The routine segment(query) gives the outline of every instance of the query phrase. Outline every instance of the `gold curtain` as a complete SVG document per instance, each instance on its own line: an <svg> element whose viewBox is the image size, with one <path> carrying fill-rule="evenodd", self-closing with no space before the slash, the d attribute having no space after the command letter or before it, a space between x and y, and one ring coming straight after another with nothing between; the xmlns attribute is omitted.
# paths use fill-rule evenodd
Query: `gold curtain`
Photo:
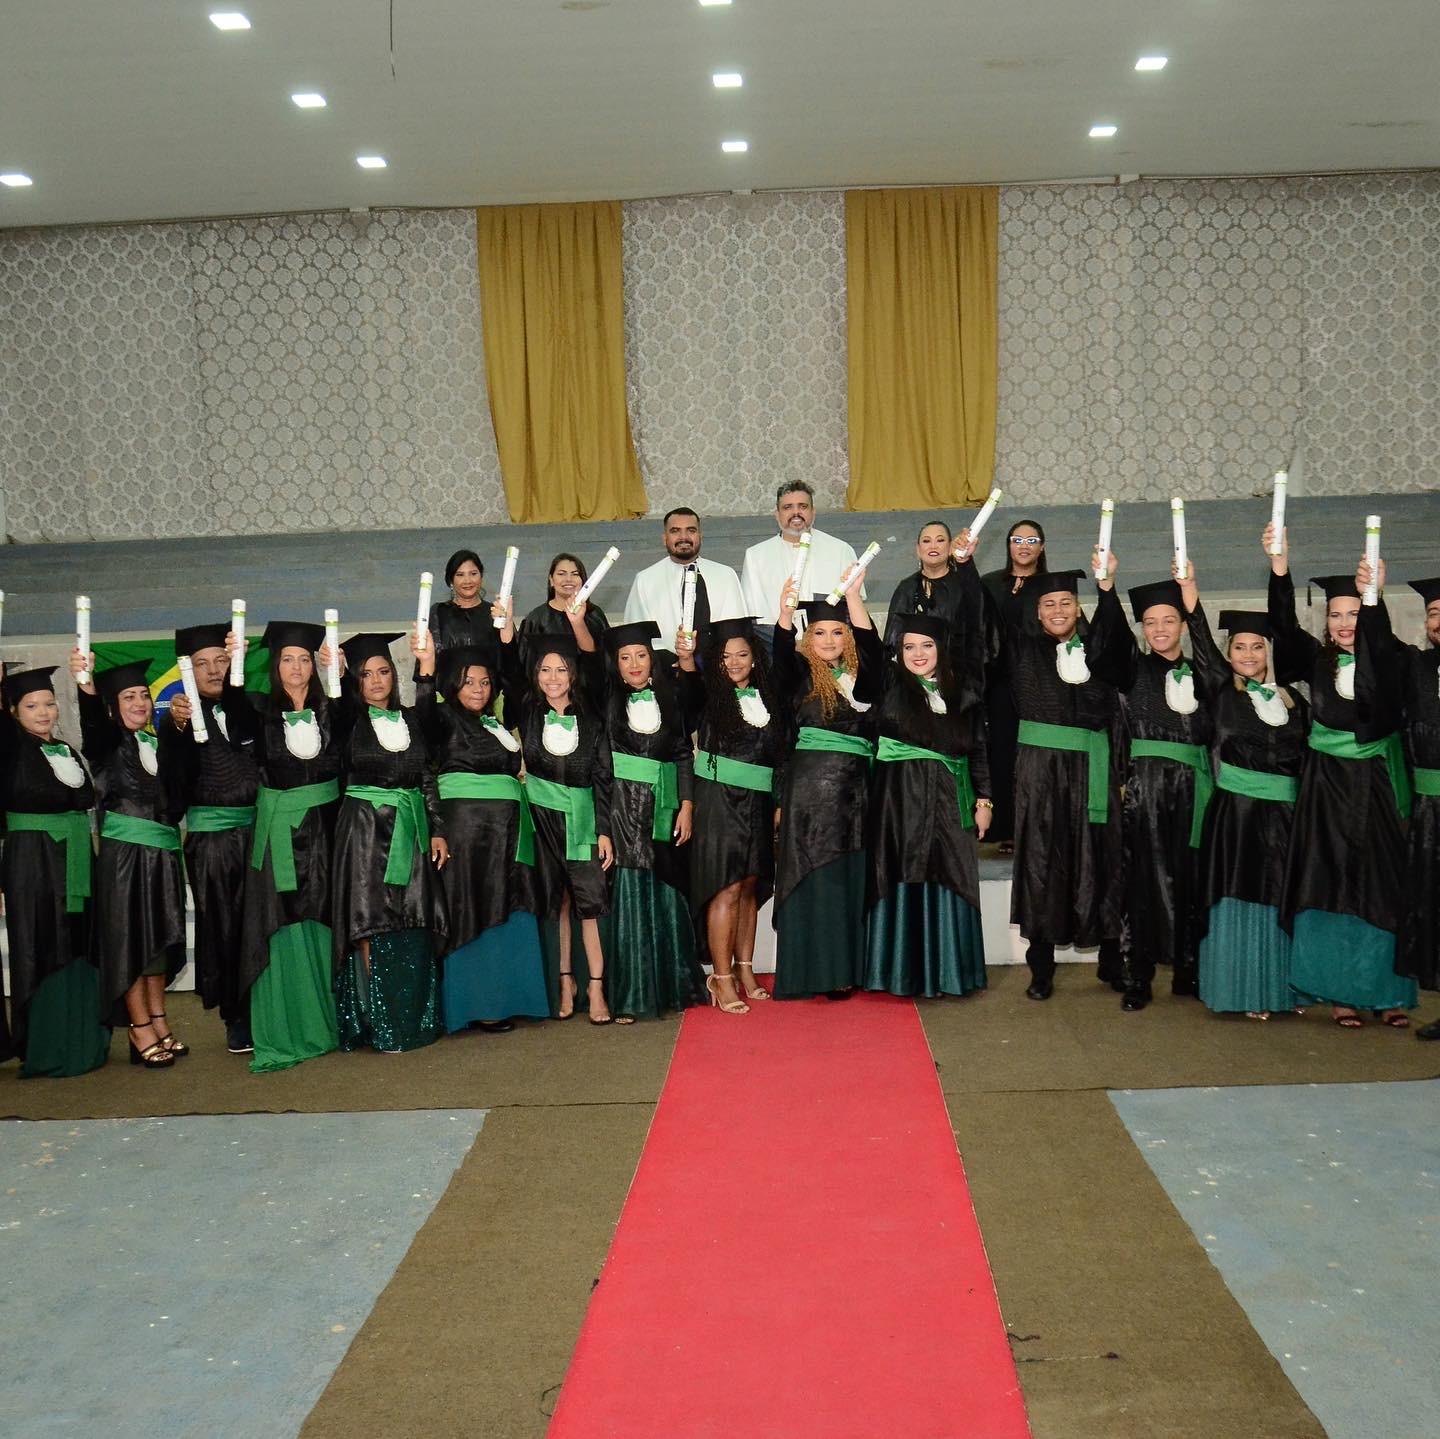
<svg viewBox="0 0 1440 1439"><path fill-rule="evenodd" d="M478 266L490 404L510 515L519 523L628 518L645 514L647 503L629 426L625 383L621 215L619 202L488 207L476 211Z"/></svg>
<svg viewBox="0 0 1440 1439"><path fill-rule="evenodd" d="M980 502L992 489L997 391L998 191L996 187L854 191L846 193L850 509L933 509Z"/></svg>

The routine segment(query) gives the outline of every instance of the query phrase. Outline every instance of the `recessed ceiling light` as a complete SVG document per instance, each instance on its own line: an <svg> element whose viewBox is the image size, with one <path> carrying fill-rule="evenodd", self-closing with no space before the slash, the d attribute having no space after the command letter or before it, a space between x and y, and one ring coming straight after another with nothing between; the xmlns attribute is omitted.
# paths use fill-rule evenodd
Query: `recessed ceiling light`
<svg viewBox="0 0 1440 1439"><path fill-rule="evenodd" d="M327 104L325 97L317 92L296 92L291 95L292 102L299 108L305 109L316 108L325 108Z"/></svg>
<svg viewBox="0 0 1440 1439"><path fill-rule="evenodd" d="M733 154L746 153L748 149L748 141L741 139L722 140L721 148L724 153Z"/></svg>
<svg viewBox="0 0 1440 1439"><path fill-rule="evenodd" d="M1097 124L1091 126L1088 133L1090 138L1111 138L1117 133L1118 127L1112 124Z"/></svg>
<svg viewBox="0 0 1440 1439"><path fill-rule="evenodd" d="M727 6L731 4L731 0L699 0L699 4L703 7L722 6Z"/></svg>
<svg viewBox="0 0 1440 1439"><path fill-rule="evenodd" d="M209 18L212 24L221 31L239 31L251 29L251 23L247 16L241 12L233 11L210 12Z"/></svg>
<svg viewBox="0 0 1440 1439"><path fill-rule="evenodd" d="M1159 55L1143 56L1137 59L1134 67L1136 71L1159 71L1164 69L1168 62L1168 57Z"/></svg>
<svg viewBox="0 0 1440 1439"><path fill-rule="evenodd" d="M712 76L712 84L716 89L739 88L743 85L743 75L738 72L714 72Z"/></svg>
<svg viewBox="0 0 1440 1439"><path fill-rule="evenodd" d="M387 167L387 161L383 156L375 155L360 155L356 157L356 164L365 169L382 169Z"/></svg>
<svg viewBox="0 0 1440 1439"><path fill-rule="evenodd" d="M21 172L0 173L0 183L13 188L29 187L33 184L31 177Z"/></svg>

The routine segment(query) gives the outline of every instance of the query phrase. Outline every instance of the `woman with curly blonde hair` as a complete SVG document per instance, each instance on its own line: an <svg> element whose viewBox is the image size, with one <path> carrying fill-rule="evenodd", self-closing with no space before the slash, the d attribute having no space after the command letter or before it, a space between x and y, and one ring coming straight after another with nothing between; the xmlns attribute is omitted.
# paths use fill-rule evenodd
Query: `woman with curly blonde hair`
<svg viewBox="0 0 1440 1439"><path fill-rule="evenodd" d="M775 891L775 921L777 932L775 998L844 997L861 982L864 947L865 856L864 849L867 781L874 750L872 705L883 695L883 650L856 585L838 606L816 599L801 604L808 626L797 644L794 631L793 582L786 581L773 648L776 675L791 704L799 732L779 785L780 810Z"/></svg>

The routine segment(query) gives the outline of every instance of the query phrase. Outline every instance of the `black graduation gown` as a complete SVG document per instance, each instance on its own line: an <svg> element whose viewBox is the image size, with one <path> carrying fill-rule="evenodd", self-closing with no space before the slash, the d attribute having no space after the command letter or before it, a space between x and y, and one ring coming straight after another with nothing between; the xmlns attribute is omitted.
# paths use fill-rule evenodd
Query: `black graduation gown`
<svg viewBox="0 0 1440 1439"><path fill-rule="evenodd" d="M80 913L66 913L65 848L42 832L18 831L7 833L0 851L0 885L3 889L10 976L10 1018L8 1039L0 1005L0 1059L24 1053L27 1033L26 1014L31 999L44 980L66 968L73 960L94 960L91 948L92 901L86 901ZM5 812L51 814L88 811L96 799L89 774L76 789L59 780L44 756L39 739L23 730L7 712L0 711L0 796ZM81 759L70 749L78 765Z"/></svg>
<svg viewBox="0 0 1440 1439"><path fill-rule="evenodd" d="M213 832L186 832L184 843L185 873L193 898L195 985L206 1010L219 1006L226 1024L245 1018L240 981L244 892L253 839L253 827ZM254 806L258 780L256 742L259 720L242 688L228 686L218 703L202 699L202 709L209 738L205 744L196 744L192 725L180 730L169 719L161 720L158 731L161 768L171 774L183 810L196 806Z"/></svg>
<svg viewBox="0 0 1440 1439"><path fill-rule="evenodd" d="M1440 770L1440 648L1419 649L1394 640L1386 607L1362 607L1357 642L1357 695L1367 683L1388 689L1392 703L1398 700L1404 715L1404 735L1409 762L1416 768ZM1397 938L1396 972L1414 979L1426 989L1440 989L1440 797L1416 794L1408 829L1404 896Z"/></svg>
<svg viewBox="0 0 1440 1439"><path fill-rule="evenodd" d="M724 889L751 876L756 878L756 905L761 908L774 891L776 792L761 792L705 781L703 773L695 786L695 818L690 860L690 890L693 912L704 944L704 911L712 899ZM704 679L698 672L682 676L682 684L691 694L688 702L697 730L697 749L715 756L772 769L781 783L790 737L789 707L774 690L765 702L770 717L767 724L758 728L741 719L732 730L719 728L704 714Z"/></svg>
<svg viewBox="0 0 1440 1439"><path fill-rule="evenodd" d="M1121 936L1123 901L1123 831L1120 781L1123 770L1112 742L1107 822L1093 825L1088 820L1088 763L1086 754L1027 746L1017 748L1015 787L1016 809L1016 852L1012 883L1011 918L1026 939L1052 945L1094 946ZM1098 606L1092 625L1080 625L1091 679L1075 686L1059 678L1056 662L1057 642L1044 633L1029 633L1026 627L1005 630L1003 662L1019 719L1108 731L1113 740L1118 727L1118 699L1113 686L1098 675L1115 667L1114 654L1122 655L1130 634L1118 606Z"/></svg>
<svg viewBox="0 0 1440 1439"><path fill-rule="evenodd" d="M241 959L241 989L247 992L268 965L270 938L279 930L306 921L331 926L331 861L334 830L339 800L311 809L292 833L297 888L285 893L276 888L272 852L267 846L260 869L247 868ZM269 788L288 791L340 778L340 744L351 716L324 698L318 701L314 714L322 742L315 758L299 758L286 747L287 725L283 712L271 708L269 699L261 697L257 737L257 752L260 783Z"/></svg>
<svg viewBox="0 0 1440 1439"><path fill-rule="evenodd" d="M609 740L603 718L587 705L569 710L577 716L579 733L576 751L564 756L552 755L543 745L544 720L550 706L528 687L516 696L524 762L529 775L573 787L590 787L593 791L596 835L611 835L612 769ZM532 806L536 835L537 914L556 920L566 891L572 896L572 915L578 919L599 918L609 913L609 880L598 857L577 861L566 860L565 815L539 806Z"/></svg>
<svg viewBox="0 0 1440 1439"><path fill-rule="evenodd" d="M437 956L447 949L448 926L442 884L425 845L423 853L412 848L408 880L404 885L386 883L384 878L396 819L394 807L377 808L365 800L348 797L351 786L421 790L432 837L445 835L423 730L415 709L403 706L399 711L410 735L410 747L396 754L380 744L366 705L346 694L341 703L356 707L342 750L343 797L335 824L331 903L332 952L337 975L363 939L399 930L429 930ZM428 689L433 693L433 678L417 682L417 696Z"/></svg>
<svg viewBox="0 0 1440 1439"><path fill-rule="evenodd" d="M1281 901L1281 923L1289 930L1296 914L1306 910L1356 916L1377 929L1395 933L1401 911L1406 857L1405 838L1385 760L1352 761L1307 749ZM1361 744L1395 733L1400 727L1399 707L1356 666L1355 700L1343 699L1336 690L1334 653L1297 624L1292 577L1270 575L1269 616L1275 635L1276 678L1283 683L1308 682L1313 721L1336 730L1352 731Z"/></svg>
<svg viewBox="0 0 1440 1439"><path fill-rule="evenodd" d="M516 912L535 913L536 904L533 868L514 859L520 830L521 806L505 799L438 799L440 830L449 845L450 857L440 876L445 895L449 928L446 952L463 947ZM438 776L448 773L519 776L521 768L519 745L510 751L479 716L457 703L437 703L432 686L417 691L416 709ZM505 713L516 713L515 688L505 687Z"/></svg>
<svg viewBox="0 0 1440 1439"><path fill-rule="evenodd" d="M452 600L432 603L428 618L428 626L437 655L445 650L468 646L484 647L493 644L496 636L490 604L484 601L470 607L462 606Z"/></svg>
<svg viewBox="0 0 1440 1439"><path fill-rule="evenodd" d="M967 594L960 580L960 566L951 560L948 572L937 580L927 579L920 570L898 583L891 597L884 639L886 650L893 650L900 632L899 621L903 614L930 614L944 619L950 623L957 638L964 627L974 623L974 604L967 602Z"/></svg>
<svg viewBox="0 0 1440 1439"><path fill-rule="evenodd" d="M781 823L777 841L775 908L777 914L797 885L811 873L864 847L870 761L856 754L792 750L784 769L780 793ZM855 709L842 696L827 720L818 699L804 699L811 682L809 663L797 650L794 631L777 626L774 643L775 670L782 688L791 698L795 726L821 729L874 741L875 715ZM855 629L854 633L859 662L853 689L857 702L870 706L883 699L883 651L874 629Z"/></svg>
<svg viewBox="0 0 1440 1439"><path fill-rule="evenodd" d="M1035 597L1025 595L1027 579L1018 580L1003 569L987 573L981 579L990 601L986 616L990 641L985 699L987 716L987 742L994 807L988 840L998 843L1013 841L1015 831L1014 778L1018 723L1014 699L1001 662L1006 632L1038 632Z"/></svg>
<svg viewBox="0 0 1440 1439"><path fill-rule="evenodd" d="M564 611L555 609L547 601L528 612L519 623L518 630L520 657L527 679L540 652L537 647L545 636L573 636L574 631L568 616ZM586 625L595 642L598 653L603 647L603 635L609 626L607 614L591 600L585 614ZM492 638L497 633L492 629Z"/></svg>
<svg viewBox="0 0 1440 1439"><path fill-rule="evenodd" d="M606 701L607 730L612 755L625 753L676 764L678 797L681 802L694 800L693 751L684 707L672 675L674 656L664 651L654 651L653 669L667 671L650 685L661 711L661 726L655 734L643 734L632 729L627 722L629 687L612 682ZM610 808L611 835L617 868L653 871L659 880L687 897L689 888L689 845L678 846L672 841L658 842L653 839L654 795L648 783L615 777Z"/></svg>
<svg viewBox="0 0 1440 1439"><path fill-rule="evenodd" d="M122 996L148 970L161 963L167 986L186 964L186 937L182 866L178 852L101 837L94 875L94 954L101 976L101 1019L116 1027L129 1023ZM177 824L181 813L177 793L162 770L152 776L143 765L136 736L111 719L103 700L82 690L78 693L83 751L95 780L97 831L102 829L106 814L113 813L169 825Z"/></svg>
<svg viewBox="0 0 1440 1439"><path fill-rule="evenodd" d="M1121 956L1127 988L1147 988L1159 964L1173 966L1172 987L1175 993L1195 994L1201 921L1199 893L1200 851L1189 847L1196 777L1190 765L1163 758L1129 756L1129 745L1133 740L1152 740L1202 746L1208 754L1213 735L1205 673L1191 666L1197 709L1188 715L1173 710L1167 701L1166 680L1176 663L1138 648L1115 590L1102 591L1099 603L1124 637L1114 653L1119 662L1113 672L1102 661L1101 672L1121 693L1123 784L1124 898ZM1194 643L1212 643L1202 606L1186 616Z"/></svg>

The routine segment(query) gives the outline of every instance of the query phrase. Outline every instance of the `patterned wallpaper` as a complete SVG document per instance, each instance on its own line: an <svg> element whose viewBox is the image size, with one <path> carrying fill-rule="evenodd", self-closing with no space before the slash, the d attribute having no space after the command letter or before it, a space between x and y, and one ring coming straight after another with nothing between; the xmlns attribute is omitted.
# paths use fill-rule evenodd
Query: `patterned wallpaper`
<svg viewBox="0 0 1440 1439"><path fill-rule="evenodd" d="M0 482L9 534L31 540L503 522L505 511L486 394L471 212L379 212L363 230L346 216L59 231L0 231ZM1251 494L1288 460L1296 493L1434 488L1440 478L1440 176L1431 174L1282 181L1165 182L1116 187L1010 187L1001 191L999 482L1019 504L1091 498L1101 489L1127 499ZM825 193L631 202L625 206L626 327L632 424L653 510L689 500L715 514L767 512L779 479L808 479L826 509L841 506L846 483L845 265L841 195Z"/></svg>

